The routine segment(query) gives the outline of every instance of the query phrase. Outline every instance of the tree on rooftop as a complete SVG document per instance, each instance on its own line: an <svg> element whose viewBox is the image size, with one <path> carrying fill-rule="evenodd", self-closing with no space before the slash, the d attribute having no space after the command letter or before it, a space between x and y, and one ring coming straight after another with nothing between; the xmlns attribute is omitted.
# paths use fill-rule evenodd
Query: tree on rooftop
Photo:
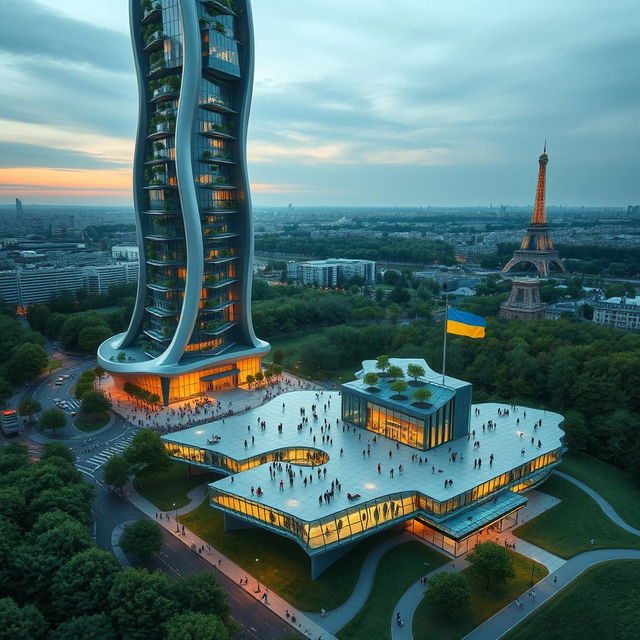
<svg viewBox="0 0 640 640"><path fill-rule="evenodd" d="M246 377L246 382L250 389L255 382L255 378L253 375L249 374Z"/></svg>
<svg viewBox="0 0 640 640"><path fill-rule="evenodd" d="M419 388L414 390L412 394L412 399L418 404L423 404L427 403L430 398L432 394L430 390L426 387L422 387L424 388Z"/></svg>
<svg viewBox="0 0 640 640"><path fill-rule="evenodd" d="M389 356L387 355L379 355L376 361L376 366L380 371L384 372L388 369L390 365L389 360Z"/></svg>
<svg viewBox="0 0 640 640"><path fill-rule="evenodd" d="M373 372L368 372L370 373L366 373L363 377L363 381L369 388L374 387L378 382L379 378L377 374Z"/></svg>
<svg viewBox="0 0 640 640"><path fill-rule="evenodd" d="M407 389L407 383L403 380L395 380L391 383L390 387L393 392L398 395L402 395Z"/></svg>
<svg viewBox="0 0 640 640"><path fill-rule="evenodd" d="M420 365L414 363L408 364L407 371L408 375L413 378L417 383L417 379L425 375L425 368Z"/></svg>
<svg viewBox="0 0 640 640"><path fill-rule="evenodd" d="M402 378L404 378L404 373L401 367L395 365L388 367L388 375L395 379L396 380Z"/></svg>

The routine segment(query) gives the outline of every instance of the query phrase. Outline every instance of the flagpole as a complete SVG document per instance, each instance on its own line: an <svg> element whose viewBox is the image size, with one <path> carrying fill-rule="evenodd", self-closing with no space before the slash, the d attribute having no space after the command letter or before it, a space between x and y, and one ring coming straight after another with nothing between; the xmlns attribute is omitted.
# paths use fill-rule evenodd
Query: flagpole
<svg viewBox="0 0 640 640"><path fill-rule="evenodd" d="M447 332L448 310L448 295L446 282L443 287L445 294L445 304L444 327L443 350L442 373L442 384L445 385L445 375L446 361L447 339Z"/></svg>

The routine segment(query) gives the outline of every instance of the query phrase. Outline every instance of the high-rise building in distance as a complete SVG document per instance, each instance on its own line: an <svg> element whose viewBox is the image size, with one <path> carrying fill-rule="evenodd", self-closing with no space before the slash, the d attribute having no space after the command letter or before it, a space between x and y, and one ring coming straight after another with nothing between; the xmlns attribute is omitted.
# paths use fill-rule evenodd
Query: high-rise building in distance
<svg viewBox="0 0 640 640"><path fill-rule="evenodd" d="M139 123L134 162L134 200L140 256L140 271L136 303L128 330L104 342L98 350L98 362L121 384L128 382L156 395L166 404L198 396L207 390L235 387L260 370L262 356L270 347L254 335L251 317L251 286L253 255L253 227L246 159L246 139L253 80L253 35L250 0L130 0L130 18L139 88Z"/></svg>

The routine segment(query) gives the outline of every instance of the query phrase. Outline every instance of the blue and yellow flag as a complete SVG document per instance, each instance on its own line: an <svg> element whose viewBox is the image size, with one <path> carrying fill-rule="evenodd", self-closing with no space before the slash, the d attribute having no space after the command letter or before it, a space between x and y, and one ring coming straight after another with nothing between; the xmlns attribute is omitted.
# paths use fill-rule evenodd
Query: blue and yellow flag
<svg viewBox="0 0 640 640"><path fill-rule="evenodd" d="M461 311L451 307L448 309L447 320L447 325L446 329L447 333L465 336L473 338L485 338L485 332L486 322L484 318L467 312Z"/></svg>

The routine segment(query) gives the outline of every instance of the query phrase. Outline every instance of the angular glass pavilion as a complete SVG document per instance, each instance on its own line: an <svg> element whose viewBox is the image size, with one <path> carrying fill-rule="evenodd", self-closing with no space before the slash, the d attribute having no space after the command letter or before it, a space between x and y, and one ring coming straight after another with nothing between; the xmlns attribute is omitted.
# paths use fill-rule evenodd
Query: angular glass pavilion
<svg viewBox="0 0 640 640"><path fill-rule="evenodd" d="M421 363L427 373L416 382L435 389L430 407L418 409L406 401L393 400L392 409L379 410L389 399L372 392L359 380L343 385L340 392L297 391L281 395L265 405L230 418L164 436L165 445L173 458L197 468L213 470L228 476L209 485L210 506L224 513L228 530L258 526L294 539L310 557L314 579L361 539L390 526L402 526L456 557L474 546L481 531L491 526L500 530L513 525L527 500L524 492L544 480L560 460L563 447L563 416L542 410L493 404L472 405L470 384L434 373L423 360L391 360L406 371L408 364ZM399 427L404 422L420 426L425 438L400 442L413 431ZM352 401L365 398L365 407L353 422ZM367 360L357 376L361 377L376 364Z"/></svg>
<svg viewBox="0 0 640 640"><path fill-rule="evenodd" d="M251 283L253 263L253 227L246 161L246 137L253 81L253 37L250 0L131 0L130 17L139 87L139 123L134 162L134 194L140 261L137 299L129 329L100 345L97 362L112 374L120 386L127 382L158 396L166 404L202 395L205 390L230 388L243 383L261 369L261 358L270 346L255 337L251 319Z"/></svg>

